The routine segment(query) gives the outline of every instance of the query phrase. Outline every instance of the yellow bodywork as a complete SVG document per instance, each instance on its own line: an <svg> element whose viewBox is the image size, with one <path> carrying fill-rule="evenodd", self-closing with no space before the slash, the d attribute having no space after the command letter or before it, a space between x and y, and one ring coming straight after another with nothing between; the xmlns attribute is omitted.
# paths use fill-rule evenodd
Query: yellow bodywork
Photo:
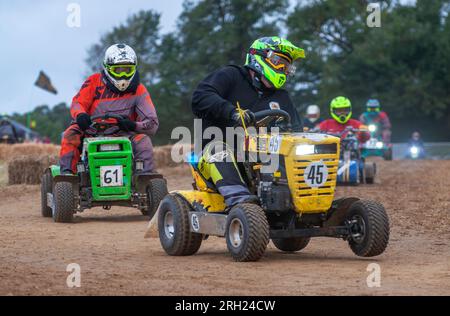
<svg viewBox="0 0 450 316"><path fill-rule="evenodd" d="M217 193L213 193L208 191L187 190L185 191L177 191L173 192L181 195L192 205L198 204L200 205L209 212L214 213L219 213L224 211L226 207L223 196Z"/></svg>
<svg viewBox="0 0 450 316"><path fill-rule="evenodd" d="M327 212L330 208L334 199L334 195L336 187L337 173L339 161L339 147L340 141L337 137L321 134L299 133L294 134L290 133L282 134L260 134L257 136L249 136L248 147L248 151L283 156L285 165L287 180L295 210L298 214L319 213ZM182 195L186 200L192 204L199 203L210 212L222 212L226 207L222 196L209 188L203 179L193 167L192 169L193 177L198 190L190 191L177 191L177 193ZM320 162L326 165L328 169L328 177L326 182L320 187L315 188L311 187L305 182L305 170L310 164L315 162ZM309 145L335 145L336 150L332 153L304 155L300 156L296 154L297 145ZM274 172L274 178L279 178L282 173L278 170ZM254 169L260 168L260 165L255 165Z"/></svg>

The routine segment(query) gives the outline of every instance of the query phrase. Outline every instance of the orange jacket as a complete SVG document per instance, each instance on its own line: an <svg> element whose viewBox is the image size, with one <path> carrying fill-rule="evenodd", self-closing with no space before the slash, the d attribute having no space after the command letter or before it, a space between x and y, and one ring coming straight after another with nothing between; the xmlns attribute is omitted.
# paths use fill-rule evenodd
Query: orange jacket
<svg viewBox="0 0 450 316"><path fill-rule="evenodd" d="M106 87L102 73L96 73L88 78L82 86L78 94L73 98L71 106L71 114L74 121L79 113L86 113L91 116L109 113L126 116L137 123L136 128L136 133L143 133L151 136L155 134L159 125L157 114L149 93L144 85L140 84L134 93L116 94Z"/></svg>

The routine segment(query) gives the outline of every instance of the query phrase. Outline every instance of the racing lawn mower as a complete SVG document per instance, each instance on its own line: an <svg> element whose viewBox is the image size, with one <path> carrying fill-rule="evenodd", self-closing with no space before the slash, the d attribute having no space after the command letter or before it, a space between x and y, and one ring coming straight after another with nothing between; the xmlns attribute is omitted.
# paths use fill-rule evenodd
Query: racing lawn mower
<svg viewBox="0 0 450 316"><path fill-rule="evenodd" d="M349 127L344 131L344 137L341 141L341 149L338 172L337 173L337 183L345 185L357 185L361 183L373 184L376 176L376 164L373 162L366 162L365 158L362 155L359 146L359 141L357 137L357 132L366 131L365 129L357 129ZM342 135L336 135L340 137Z"/></svg>
<svg viewBox="0 0 450 316"><path fill-rule="evenodd" d="M361 153L363 158L374 156L382 157L388 161L392 160L393 154L392 144L389 144L383 141L381 133L379 131L381 127L377 124L369 124L368 128L371 135L370 139L362 145L362 149Z"/></svg>
<svg viewBox="0 0 450 316"><path fill-rule="evenodd" d="M92 125L86 132L87 136L84 140L80 162L77 164L77 175L61 175L59 166L54 165L44 171L41 187L41 212L43 217L53 217L54 221L66 223L72 222L74 214L95 207L102 207L107 211L113 206L135 207L139 209L143 215L153 217L160 202L168 192L166 182L162 175L155 173L146 174L142 172L143 168L143 161L133 161L133 154L131 141L125 137L119 137L111 136L118 132L117 120L122 117L114 114L92 116Z"/></svg>
<svg viewBox="0 0 450 316"><path fill-rule="evenodd" d="M204 240L211 236L225 237L228 250L235 262L258 261L264 254L270 239L279 250L287 252L299 251L306 247L312 237L332 237L345 239L356 256L373 257L383 253L388 244L390 227L387 214L383 206L377 202L351 197L334 199L339 160L340 142L339 138L333 136L320 134L294 133L289 128L290 117L287 112L280 110L267 110L255 113L256 127L264 127L283 124L286 129L281 133L260 133L255 136L249 136L246 132L246 140L243 144L246 154L253 153L271 154L279 157L279 167L275 172L262 173L264 163L247 160L243 164L243 175L251 192L258 197L259 203L242 203L231 207L227 207L222 196L218 193L213 184L207 181L200 173L195 162L190 164L194 180L194 189L185 191L173 191L163 199L158 210L158 226L160 243L167 254L174 256L187 256L196 254Z"/></svg>

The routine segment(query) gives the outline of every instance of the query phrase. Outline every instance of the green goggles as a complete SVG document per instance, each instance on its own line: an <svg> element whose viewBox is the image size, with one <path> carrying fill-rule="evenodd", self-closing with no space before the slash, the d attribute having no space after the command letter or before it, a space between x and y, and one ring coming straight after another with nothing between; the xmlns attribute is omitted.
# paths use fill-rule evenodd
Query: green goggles
<svg viewBox="0 0 450 316"><path fill-rule="evenodd" d="M120 78L124 77L129 78L130 78L135 74L136 70L136 65L106 65L106 68L109 73L115 77Z"/></svg>

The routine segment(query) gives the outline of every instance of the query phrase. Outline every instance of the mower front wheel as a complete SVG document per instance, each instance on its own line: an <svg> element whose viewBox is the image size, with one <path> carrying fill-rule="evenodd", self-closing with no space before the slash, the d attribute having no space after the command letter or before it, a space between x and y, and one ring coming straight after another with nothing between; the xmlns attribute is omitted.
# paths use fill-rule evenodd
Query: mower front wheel
<svg viewBox="0 0 450 316"><path fill-rule="evenodd" d="M232 208L227 218L226 231L226 237L227 247L232 256L235 261L240 262L258 261L265 253L269 240L269 226L266 215L261 207L255 204L242 203L237 205Z"/></svg>
<svg viewBox="0 0 450 316"><path fill-rule="evenodd" d="M389 148L385 150L384 155L384 159L387 161L392 161L393 159L393 152L392 148Z"/></svg>
<svg viewBox="0 0 450 316"><path fill-rule="evenodd" d="M168 255L175 256L189 256L195 254L200 248L203 238L202 234L191 232L190 227L189 215L191 208L188 202L178 195L173 194L169 194L162 200L158 214L158 226L160 242L163 248Z"/></svg>
<svg viewBox="0 0 450 316"><path fill-rule="evenodd" d="M360 200L350 206L347 217L347 222L351 229L351 233L348 240L350 248L357 256L366 257L373 257L382 254L385 250L389 241L390 230L389 219L383 205L374 201Z"/></svg>
<svg viewBox="0 0 450 316"><path fill-rule="evenodd" d="M55 222L62 223L72 223L75 209L74 196L74 192L72 184L69 182L59 182L55 184L53 197L54 201L53 218Z"/></svg>

